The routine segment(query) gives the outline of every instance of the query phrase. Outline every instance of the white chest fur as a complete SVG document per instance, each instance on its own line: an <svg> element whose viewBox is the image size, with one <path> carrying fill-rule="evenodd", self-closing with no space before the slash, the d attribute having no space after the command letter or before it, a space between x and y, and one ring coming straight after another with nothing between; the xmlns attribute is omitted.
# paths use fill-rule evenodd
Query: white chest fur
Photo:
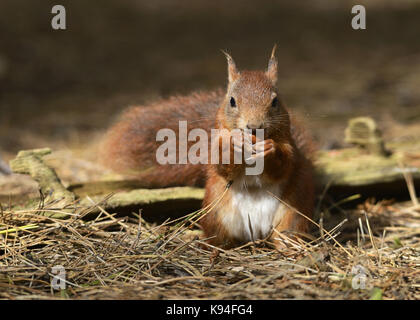
<svg viewBox="0 0 420 320"><path fill-rule="evenodd" d="M281 197L281 187L277 184L273 184L267 185L262 182L258 176L246 176L241 180L236 181L231 185L232 205L233 211L225 214L222 222L232 234L232 236L245 241L251 241L264 238L268 235L272 228L278 224L283 216L285 211L286 207L269 193L270 192L278 197Z"/></svg>

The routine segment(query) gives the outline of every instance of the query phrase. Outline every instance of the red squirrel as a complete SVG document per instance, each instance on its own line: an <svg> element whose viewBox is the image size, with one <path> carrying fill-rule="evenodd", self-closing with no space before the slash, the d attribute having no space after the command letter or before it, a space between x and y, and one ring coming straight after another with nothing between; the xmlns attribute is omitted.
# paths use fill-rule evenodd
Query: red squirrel
<svg viewBox="0 0 420 320"><path fill-rule="evenodd" d="M228 84L227 91L201 92L182 97L177 96L146 106L139 106L128 109L121 118L108 132L104 144L102 155L105 164L116 170L134 173L147 187L190 186L205 186L205 195L202 207L211 207L200 222L208 243L219 247L230 248L251 241L268 238L278 245L277 232L289 231L297 236L307 233L314 206L314 185L311 158L313 142L296 119L289 114L276 86L278 75L278 65L274 47L266 71L239 71L230 55L226 53L228 65ZM159 146L156 140L156 135L160 128L168 128L177 132L180 119L188 121L188 131L200 127L210 134L210 129L225 129L209 147L210 152L223 152L221 140L230 134L230 163L190 164L171 164L161 165L156 162L156 152ZM264 171L257 175L245 175L245 169L248 164L244 162L237 164L232 161L235 146L245 148L245 144L253 150L252 157L264 159ZM231 134L235 128L245 131L251 130L251 134L240 143ZM264 129L264 139L258 141L254 133L256 129Z"/></svg>

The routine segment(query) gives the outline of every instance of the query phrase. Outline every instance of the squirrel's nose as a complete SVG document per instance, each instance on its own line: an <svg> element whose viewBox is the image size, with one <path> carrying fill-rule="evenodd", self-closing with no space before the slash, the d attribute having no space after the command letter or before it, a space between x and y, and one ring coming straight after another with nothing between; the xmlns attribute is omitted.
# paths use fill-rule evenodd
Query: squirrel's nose
<svg viewBox="0 0 420 320"><path fill-rule="evenodd" d="M255 130L257 129L261 129L263 128L263 124L261 123L248 123L247 125L247 129Z"/></svg>

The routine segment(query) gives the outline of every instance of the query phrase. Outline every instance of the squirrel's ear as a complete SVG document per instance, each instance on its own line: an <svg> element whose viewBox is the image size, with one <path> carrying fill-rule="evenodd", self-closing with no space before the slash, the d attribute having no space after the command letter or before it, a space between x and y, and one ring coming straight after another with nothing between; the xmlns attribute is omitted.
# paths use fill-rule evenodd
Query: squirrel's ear
<svg viewBox="0 0 420 320"><path fill-rule="evenodd" d="M277 60L275 56L277 45L274 45L268 65L266 73L266 76L270 79L274 86L277 82L278 74L278 64Z"/></svg>
<svg viewBox="0 0 420 320"><path fill-rule="evenodd" d="M236 67L236 65L232 57L226 52L222 50L227 59L228 65L228 75L229 83L230 83L238 79L240 74Z"/></svg>

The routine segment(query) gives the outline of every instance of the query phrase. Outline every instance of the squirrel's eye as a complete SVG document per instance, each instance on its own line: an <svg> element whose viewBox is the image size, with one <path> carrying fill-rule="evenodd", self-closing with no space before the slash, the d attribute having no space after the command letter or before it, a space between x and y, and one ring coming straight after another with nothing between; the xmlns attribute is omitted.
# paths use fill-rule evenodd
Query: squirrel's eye
<svg viewBox="0 0 420 320"><path fill-rule="evenodd" d="M232 97L231 96L230 103L231 107L236 107L236 102L234 98Z"/></svg>
<svg viewBox="0 0 420 320"><path fill-rule="evenodd" d="M272 107L277 107L278 105L278 99L279 98L275 97L272 102Z"/></svg>

